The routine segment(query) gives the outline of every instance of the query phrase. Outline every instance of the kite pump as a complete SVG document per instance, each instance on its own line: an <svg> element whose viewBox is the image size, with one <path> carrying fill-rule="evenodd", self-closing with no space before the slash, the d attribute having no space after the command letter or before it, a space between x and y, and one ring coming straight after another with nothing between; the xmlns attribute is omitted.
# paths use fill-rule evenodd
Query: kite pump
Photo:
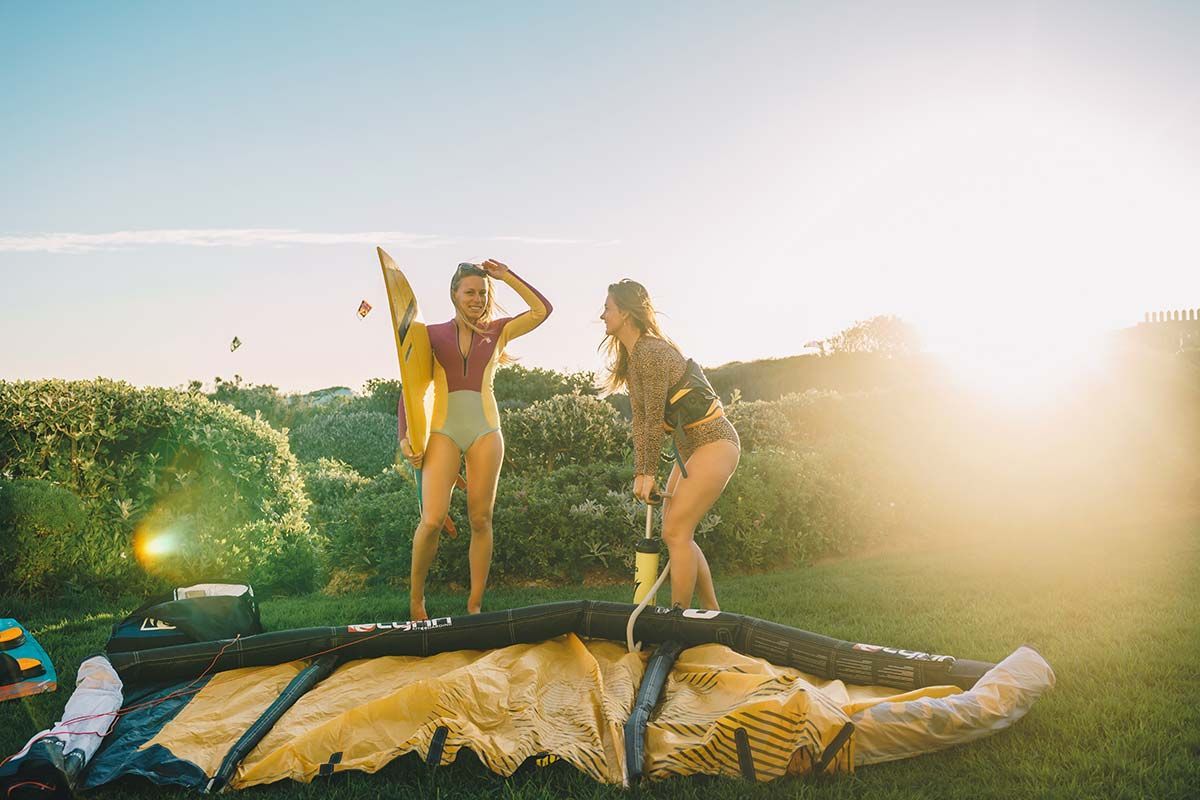
<svg viewBox="0 0 1200 800"><path fill-rule="evenodd" d="M654 506L660 504L661 500L657 502L652 501L646 504L646 517L645 536L638 540L635 548L636 554L633 603L638 604L649 595L648 604L657 605L656 594L652 588L658 573L661 548L659 541L653 538L653 518Z"/></svg>
<svg viewBox="0 0 1200 800"><path fill-rule="evenodd" d="M626 642L630 653L640 650L640 642L635 642L633 636L634 625L642 611L649 605L657 605L656 595L669 573L670 565L669 558L663 567L662 572L658 574L658 568L660 557L660 543L652 538L653 528L653 510L655 505L660 505L664 497L671 497L670 493L654 493L646 505L646 519L645 536L639 540L636 546L634 597L635 608L628 620L626 628Z"/></svg>

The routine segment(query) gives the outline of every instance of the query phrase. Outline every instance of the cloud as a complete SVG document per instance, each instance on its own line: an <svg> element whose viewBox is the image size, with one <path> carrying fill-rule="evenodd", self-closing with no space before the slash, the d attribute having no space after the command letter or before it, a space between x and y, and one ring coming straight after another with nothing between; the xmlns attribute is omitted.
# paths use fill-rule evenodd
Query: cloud
<svg viewBox="0 0 1200 800"><path fill-rule="evenodd" d="M499 241L538 245L576 245L599 246L611 246L619 244L621 240L608 240L604 241L571 239L545 238L521 236L494 236L487 241Z"/></svg>
<svg viewBox="0 0 1200 800"><path fill-rule="evenodd" d="M430 248L460 243L462 239L429 234L419 234L395 231L333 232L309 232L291 229L263 228L240 229L167 229L119 231L104 233L51 233L20 235L0 235L0 252L75 254L103 251L124 250L163 245L194 247L236 247L361 244L416 249ZM615 244L615 241L601 242L516 236L498 236L487 240L517 242L536 245L585 245L602 246Z"/></svg>
<svg viewBox="0 0 1200 800"><path fill-rule="evenodd" d="M425 248L449 244L455 240L440 236L390 231L353 232L343 233L308 232L290 229L250 228L246 229L168 229L120 231L105 233L50 233L19 236L0 236L0 252L83 253L101 251L130 249L159 245L206 247L236 247L298 245L383 244L394 247Z"/></svg>

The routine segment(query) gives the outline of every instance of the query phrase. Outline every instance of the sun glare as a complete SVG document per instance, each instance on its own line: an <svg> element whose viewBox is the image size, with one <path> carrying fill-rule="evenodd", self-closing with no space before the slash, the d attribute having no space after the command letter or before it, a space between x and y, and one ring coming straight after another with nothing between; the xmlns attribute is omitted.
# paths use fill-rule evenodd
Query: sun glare
<svg viewBox="0 0 1200 800"><path fill-rule="evenodd" d="M164 531L148 533L138 536L135 545L135 553L139 563L146 564L171 553L178 547L178 537L173 530L168 529Z"/></svg>
<svg viewBox="0 0 1200 800"><path fill-rule="evenodd" d="M994 333L976 332L951 340L946 339L931 348L951 373L951 377L965 387L1004 404L1026 406L1051 404L1066 389L1094 372L1101 364L1105 347L1104 337L1066 329L1012 328Z"/></svg>

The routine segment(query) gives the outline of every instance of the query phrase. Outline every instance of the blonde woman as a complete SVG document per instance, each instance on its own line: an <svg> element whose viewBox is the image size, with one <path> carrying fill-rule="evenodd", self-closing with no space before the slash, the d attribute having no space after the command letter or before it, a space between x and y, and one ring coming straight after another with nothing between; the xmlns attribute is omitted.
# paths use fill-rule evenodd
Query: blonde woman
<svg viewBox="0 0 1200 800"><path fill-rule="evenodd" d="M698 591L700 608L719 610L709 564L693 537L698 524L720 496L740 460L740 442L736 431L724 415L722 404L698 365L681 354L677 346L662 333L646 288L628 278L609 286L603 315L606 337L601 346L609 353L607 389L614 392L627 387L632 410L635 463L634 496L646 503L657 493L656 475L664 429L674 434L677 459L668 479L664 501L662 537L669 551L672 606L691 607L693 596Z"/></svg>
<svg viewBox="0 0 1200 800"><path fill-rule="evenodd" d="M422 469L422 515L414 535L410 589L410 615L415 621L429 618L425 606L425 582L438 548L440 529L448 511L452 490L462 459L466 461L467 499L471 536L469 551L470 575L469 613L480 613L493 550L492 515L504 450L497 403L493 391L493 374L503 355L506 343L537 328L551 314L552 306L544 296L502 263L490 259L480 264L460 263L451 280L450 293L456 316L448 322L427 326L432 347L435 395L430 438L423 454L415 454L408 438L403 401L399 406L399 432L401 452L416 467ZM493 280L500 280L512 287L530 308L516 317L493 319L495 307Z"/></svg>

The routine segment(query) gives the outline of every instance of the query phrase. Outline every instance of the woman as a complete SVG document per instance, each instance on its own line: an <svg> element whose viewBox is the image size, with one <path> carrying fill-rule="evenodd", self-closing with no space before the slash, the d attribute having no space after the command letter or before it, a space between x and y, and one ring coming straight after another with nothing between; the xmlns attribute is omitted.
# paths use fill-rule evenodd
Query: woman
<svg viewBox="0 0 1200 800"><path fill-rule="evenodd" d="M719 497L736 468L740 457L740 440L698 364L683 357L676 346L661 333L647 290L640 284L627 279L609 286L604 312L605 342L610 359L607 389L614 392L627 387L632 408L635 469L633 492L642 502L650 502L656 493L656 474L664 428L674 433L677 459L666 484L662 536L669 550L672 606L691 608L693 593L698 590L701 608L719 610L709 564L693 537L698 524Z"/></svg>
<svg viewBox="0 0 1200 800"><path fill-rule="evenodd" d="M551 314L552 306L539 292L498 261L489 259L480 265L460 263L449 285L456 316L445 323L427 326L434 357L433 369L435 390L430 439L423 454L415 453L409 439L402 400L399 407L400 451L416 467L422 469L422 515L414 535L410 591L410 616L415 621L429 618L425 606L425 580L438 548L440 530L448 511L452 489L463 457L466 462L467 497L471 536L469 554L471 586L467 609L473 614L481 611L493 548L492 515L504 446L491 378L508 342L538 327ZM513 288L528 305L530 310L517 316L493 319L495 304L492 279L499 279Z"/></svg>

